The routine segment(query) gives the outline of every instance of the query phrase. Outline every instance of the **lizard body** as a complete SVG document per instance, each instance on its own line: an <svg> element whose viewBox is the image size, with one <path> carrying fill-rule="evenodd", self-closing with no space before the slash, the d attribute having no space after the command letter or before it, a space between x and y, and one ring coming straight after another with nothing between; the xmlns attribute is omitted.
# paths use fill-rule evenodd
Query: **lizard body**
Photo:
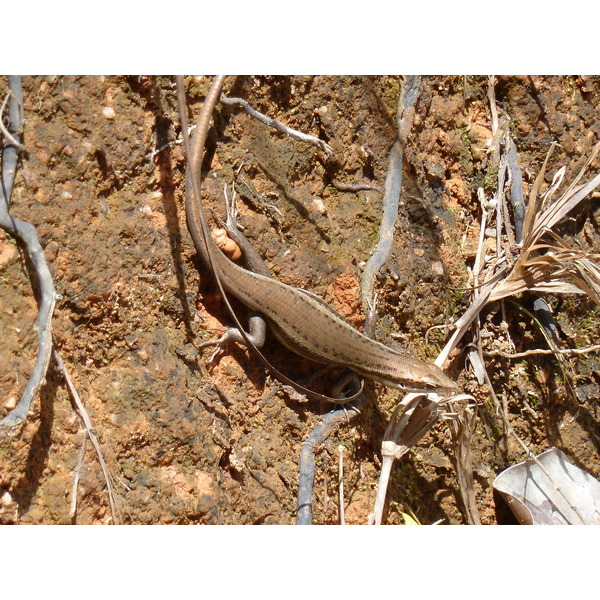
<svg viewBox="0 0 600 600"><path fill-rule="evenodd" d="M209 232L199 193L200 173L205 143L213 110L222 89L224 77L219 76L214 79L199 116L195 133L191 141L188 176L186 180L186 211L188 227L196 248L204 263L215 273L223 288L247 306L265 316L274 334L290 349L300 355L320 363L329 363L344 366L364 377L407 392L428 392L451 393L457 391L457 384L436 365L401 353L361 333L323 300L311 292L291 286L263 274L248 270L232 262L218 249ZM329 401L344 402L349 399L336 400ZM249 334L242 334L244 341Z"/></svg>

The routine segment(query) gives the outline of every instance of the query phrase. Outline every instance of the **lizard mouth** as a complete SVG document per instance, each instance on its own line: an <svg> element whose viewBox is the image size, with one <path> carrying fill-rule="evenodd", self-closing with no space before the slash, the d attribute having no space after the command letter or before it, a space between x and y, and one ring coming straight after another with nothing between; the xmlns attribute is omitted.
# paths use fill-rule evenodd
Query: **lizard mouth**
<svg viewBox="0 0 600 600"><path fill-rule="evenodd" d="M410 381L404 381L400 382L381 379L378 381L388 386L402 391L408 393L427 393L450 394L458 392L459 388L458 384L442 372L439 376L428 380Z"/></svg>

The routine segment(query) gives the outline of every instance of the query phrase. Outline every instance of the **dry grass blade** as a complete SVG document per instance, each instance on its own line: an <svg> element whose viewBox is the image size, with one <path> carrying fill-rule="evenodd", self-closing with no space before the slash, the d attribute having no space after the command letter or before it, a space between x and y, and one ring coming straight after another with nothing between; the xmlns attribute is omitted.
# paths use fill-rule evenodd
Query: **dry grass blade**
<svg viewBox="0 0 600 600"><path fill-rule="evenodd" d="M84 425L85 431L93 446L99 462L106 482L112 519L114 524L119 524L121 521L121 515L117 501L117 497L113 487L112 480L113 476L105 461L100 445L94 430L94 426L68 373L62 359L55 349L53 351L53 357L58 369L62 374L68 389L81 419Z"/></svg>
<svg viewBox="0 0 600 600"><path fill-rule="evenodd" d="M555 243L538 244L524 251L516 262L509 276L491 291L488 302L495 301L527 291L547 293L585 293L600 306L600 269L597 262L598 257L570 247L560 238L556 234L549 232Z"/></svg>
<svg viewBox="0 0 600 600"><path fill-rule="evenodd" d="M600 184L600 174L587 184L579 186L577 185L600 150L600 142L594 148L586 163L579 173L571 183L560 199L551 205L547 206L552 196L562 181L564 174L564 169L560 169L555 176L552 186L542 198L538 198L545 174L547 164L555 145L552 145L532 189L525 217L524 228L524 247L532 245L541 236L544 229L550 229L563 218L583 199Z"/></svg>
<svg viewBox="0 0 600 600"><path fill-rule="evenodd" d="M408 394L396 408L387 427L381 449L382 453L382 464L373 513L371 517L374 524L378 525L382 523L386 494L392 467L394 460L399 459L415 444L420 440L423 436L435 423L439 418L438 403L430 399L433 395L425 397L421 394Z"/></svg>
<svg viewBox="0 0 600 600"><path fill-rule="evenodd" d="M531 234L534 219L539 210L541 202L539 195L544 179L548 161L550 158L557 143L552 143L539 173L535 180L531 190L525 214L523 228L523 233L524 245L526 245Z"/></svg>
<svg viewBox="0 0 600 600"><path fill-rule="evenodd" d="M382 523L386 494L392 467L394 460L399 459L412 447L416 445L433 425L438 421L446 404L451 401L474 400L471 396L462 394L449 398L444 398L434 394L426 395L413 393L407 395L397 407L389 422L382 444L382 464L373 513L370 516L370 522L378 525Z"/></svg>
<svg viewBox="0 0 600 600"><path fill-rule="evenodd" d="M568 276L573 280L577 281L577 286L585 292L600 306L600 269L597 262L593 262L589 257L583 257L575 261L568 265L569 272Z"/></svg>
<svg viewBox="0 0 600 600"><path fill-rule="evenodd" d="M79 455L77 464L75 468L71 496L71 505L69 513L69 517L74 520L77 510L77 503L78 485L85 455L86 443L88 436L88 432L86 428L83 432L83 437L81 449Z"/></svg>
<svg viewBox="0 0 600 600"><path fill-rule="evenodd" d="M541 245L537 248L547 250L543 258L547 258L549 264L554 264L555 270L552 275L552 280L556 282L566 279L570 281L572 286L576 287L579 293L584 292L600 306L600 256L591 254L571 248L564 239L552 231L547 231L548 236L552 239L553 244Z"/></svg>
<svg viewBox="0 0 600 600"><path fill-rule="evenodd" d="M571 183L562 196L571 198L577 190L587 187L582 185L576 190L575 189L580 180L588 169L600 150L600 142L593 149L591 154L586 163L579 173ZM569 207L564 213L557 218L554 222L558 222L570 209ZM544 226L551 227L553 223L547 222ZM585 197L591 190L584 192L582 197ZM550 190L549 194L554 190Z"/></svg>
<svg viewBox="0 0 600 600"><path fill-rule="evenodd" d="M561 220L600 184L600 174L599 174L587 184L571 189L563 195L561 199L557 201L539 216L535 221L533 233L534 238L542 234L544 229L550 229Z"/></svg>
<svg viewBox="0 0 600 600"><path fill-rule="evenodd" d="M477 405L466 405L448 417L449 428L453 439L454 453L452 457L459 484L459 491L463 502L468 524L481 524L481 520L477 506L477 499L474 485L473 468L473 459L471 449L471 441L476 425Z"/></svg>
<svg viewBox="0 0 600 600"><path fill-rule="evenodd" d="M436 360L434 361L438 366L442 365L459 342L469 329L473 322L489 301L489 297L494 290L498 280L497 278L503 275L507 270L507 266L503 264L501 270L498 272L479 288L477 294L469 307L457 321L454 325L455 330Z"/></svg>

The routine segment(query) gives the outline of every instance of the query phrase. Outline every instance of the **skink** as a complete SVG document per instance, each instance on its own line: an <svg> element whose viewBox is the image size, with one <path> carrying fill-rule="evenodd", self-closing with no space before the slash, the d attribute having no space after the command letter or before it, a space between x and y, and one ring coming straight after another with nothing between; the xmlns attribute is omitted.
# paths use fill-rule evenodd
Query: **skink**
<svg viewBox="0 0 600 600"><path fill-rule="evenodd" d="M359 332L323 300L312 293L286 284L264 275L241 267L231 261L218 249L209 232L199 193L201 166L205 143L213 111L224 83L224 76L217 76L213 81L200 113L190 147L188 175L186 179L186 208L187 224L195 246L204 263L215 272L224 289L250 308L265 316L278 339L294 352L316 362L343 366L364 377L407 392L432 392L449 394L457 391L458 385L435 365L419 359L407 356ZM183 87L182 79L178 80L181 95ZM342 403L346 400L330 400Z"/></svg>

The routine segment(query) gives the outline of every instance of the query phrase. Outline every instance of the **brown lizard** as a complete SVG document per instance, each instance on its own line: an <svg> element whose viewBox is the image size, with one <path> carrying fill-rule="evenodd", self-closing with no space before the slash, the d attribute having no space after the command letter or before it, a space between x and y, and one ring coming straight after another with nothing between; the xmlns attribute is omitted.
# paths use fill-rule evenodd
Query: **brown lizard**
<svg viewBox="0 0 600 600"><path fill-rule="evenodd" d="M285 284L272 278L263 272L256 272L244 268L231 261L218 249L209 232L200 197L201 167L205 143L213 110L219 97L224 81L224 75L214 78L199 116L195 132L189 145L188 164L188 175L186 179L186 210L188 227L196 248L205 264L211 269L224 289L250 308L265 316L271 329L281 342L298 354L317 362L344 366L361 376L407 392L431 392L451 394L457 391L458 385L436 365L401 353L362 334L323 300L311 292ZM236 340L254 347L265 362L257 348L264 342L264 329L259 331L256 337L245 332L239 326L240 332ZM184 95L182 78L178 78L179 101L184 133L184 142L188 145ZM330 398L301 388L308 396L338 403L348 402L359 395L343 399ZM289 379L276 372L277 377L296 387Z"/></svg>

